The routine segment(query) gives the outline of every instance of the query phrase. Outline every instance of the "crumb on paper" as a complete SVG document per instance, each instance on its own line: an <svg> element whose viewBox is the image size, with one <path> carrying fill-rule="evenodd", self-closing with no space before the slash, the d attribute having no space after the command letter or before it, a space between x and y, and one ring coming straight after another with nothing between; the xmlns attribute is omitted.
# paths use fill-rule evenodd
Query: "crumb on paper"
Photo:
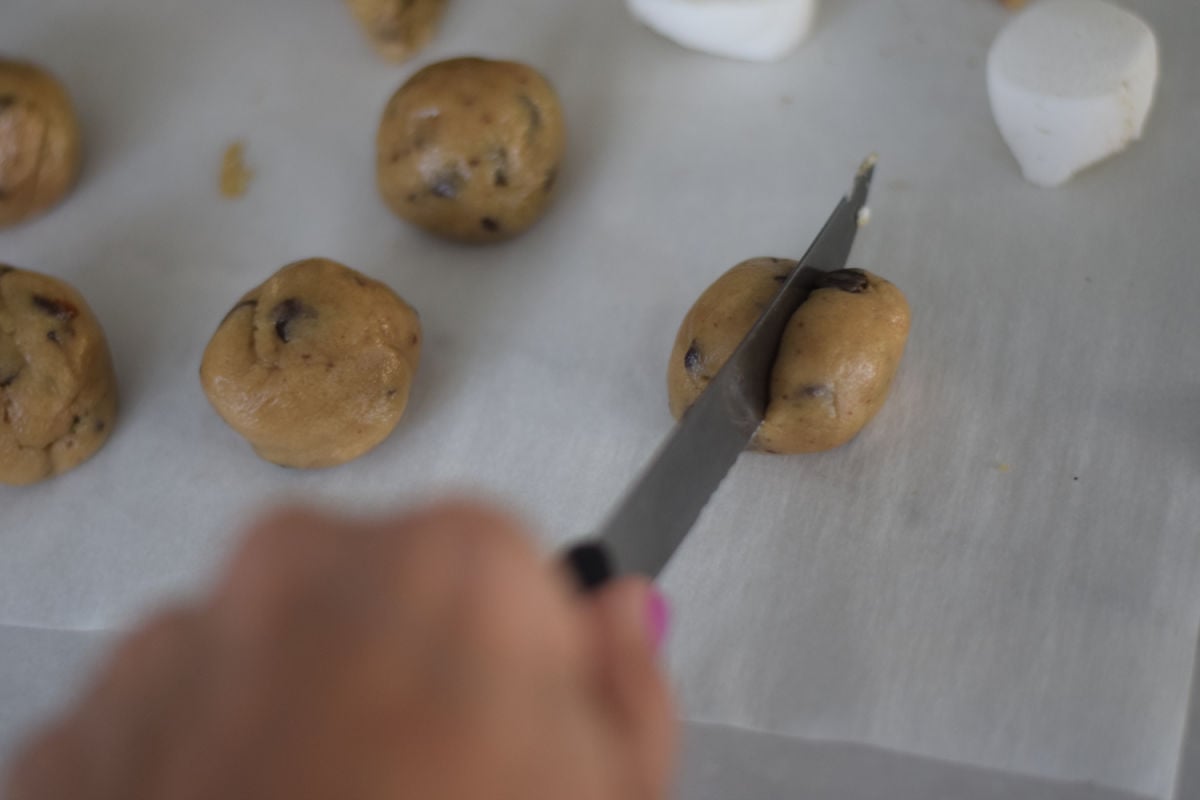
<svg viewBox="0 0 1200 800"><path fill-rule="evenodd" d="M864 227L870 222L871 216L871 212L869 207L865 206L858 211L857 218L857 226L860 228Z"/></svg>
<svg viewBox="0 0 1200 800"><path fill-rule="evenodd" d="M996 465L996 469L1001 473L1006 473L1010 472L1011 468L1010 464L1001 462Z"/></svg>
<svg viewBox="0 0 1200 800"><path fill-rule="evenodd" d="M229 199L235 199L244 196L253 177L253 172L246 166L244 158L244 142L239 140L229 144L223 154L220 175L220 191L222 196Z"/></svg>
<svg viewBox="0 0 1200 800"><path fill-rule="evenodd" d="M793 100L791 96L785 94L780 97L780 105L788 106L792 104Z"/></svg>

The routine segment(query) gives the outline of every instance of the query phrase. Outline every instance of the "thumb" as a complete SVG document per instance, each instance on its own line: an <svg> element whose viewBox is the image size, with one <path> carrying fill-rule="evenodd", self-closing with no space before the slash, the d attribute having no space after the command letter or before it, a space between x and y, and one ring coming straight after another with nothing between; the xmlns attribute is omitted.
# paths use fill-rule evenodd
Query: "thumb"
<svg viewBox="0 0 1200 800"><path fill-rule="evenodd" d="M666 676L660 664L657 650L666 625L666 607L662 598L649 582L641 578L622 578L601 589L589 601L593 618L603 700L629 750L636 771L638 787L646 792L646 797L666 798L673 766L677 735L674 706Z"/></svg>

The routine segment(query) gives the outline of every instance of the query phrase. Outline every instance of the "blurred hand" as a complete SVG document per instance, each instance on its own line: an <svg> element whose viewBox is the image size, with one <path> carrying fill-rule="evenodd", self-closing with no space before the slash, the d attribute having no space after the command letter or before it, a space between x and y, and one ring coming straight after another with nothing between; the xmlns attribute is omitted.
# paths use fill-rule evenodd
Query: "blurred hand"
<svg viewBox="0 0 1200 800"><path fill-rule="evenodd" d="M482 507L457 503L386 521L345 521L303 511L284 511L256 525L214 592L200 604L168 610L127 638L77 706L40 736L14 764L6 796L11 800L401 800L501 800L661 800L667 796L675 738L673 707L656 657L651 620L652 590L643 580L622 579L591 599L576 595L564 574L543 560L518 522Z"/></svg>

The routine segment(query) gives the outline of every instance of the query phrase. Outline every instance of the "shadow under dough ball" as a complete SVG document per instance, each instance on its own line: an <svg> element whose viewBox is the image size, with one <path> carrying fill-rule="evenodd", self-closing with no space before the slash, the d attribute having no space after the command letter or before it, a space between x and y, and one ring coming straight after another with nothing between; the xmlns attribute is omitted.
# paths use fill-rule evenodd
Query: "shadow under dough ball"
<svg viewBox="0 0 1200 800"><path fill-rule="evenodd" d="M0 228L13 225L47 211L67 195L76 182L82 162L81 132L73 106L66 90L55 78L35 65L0 58Z"/></svg>
<svg viewBox="0 0 1200 800"><path fill-rule="evenodd" d="M815 288L787 323L773 368L767 412L754 443L756 449L774 453L803 453L832 449L852 440L882 407L903 354L910 325L910 311L904 295L892 283L864 270L848 269L824 274ZM695 303L679 328L668 369L669 403L677 420L687 410L736 349L797 263L788 259L756 258L739 263L714 282Z"/></svg>
<svg viewBox="0 0 1200 800"><path fill-rule="evenodd" d="M117 386L111 358L102 328L82 297L73 287L53 277L0 264L0 484L27 485L66 472L92 456L106 441L114 426L117 410Z"/></svg>
<svg viewBox="0 0 1200 800"><path fill-rule="evenodd" d="M462 58L436 63L419 71L395 93L387 105L377 135L377 184L385 202L400 217L434 234L461 241L479 243L503 240L523 232L542 216L552 197L565 146L565 125L558 97L549 83L536 70L519 63Z"/></svg>
<svg viewBox="0 0 1200 800"><path fill-rule="evenodd" d="M214 409L268 461L285 467L318 468L343 464L369 451L386 439L402 417L419 360L421 331L418 313L384 284L328 259L310 259L287 265L241 299L225 317L205 350L200 370L201 384Z"/></svg>
<svg viewBox="0 0 1200 800"><path fill-rule="evenodd" d="M346 0L347 5L377 53L387 60L398 62L406 60L424 48L434 36L444 13L447 0Z"/></svg>

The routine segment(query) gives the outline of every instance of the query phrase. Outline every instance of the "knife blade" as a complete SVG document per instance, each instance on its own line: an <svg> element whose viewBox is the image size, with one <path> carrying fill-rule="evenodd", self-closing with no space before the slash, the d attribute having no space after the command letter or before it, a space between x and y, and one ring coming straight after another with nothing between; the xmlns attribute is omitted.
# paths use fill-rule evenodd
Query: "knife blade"
<svg viewBox="0 0 1200 800"><path fill-rule="evenodd" d="M684 415L640 477L594 537L573 546L563 558L582 590L594 590L622 572L656 577L675 552L734 463L754 437L763 420L768 400L771 371L786 324L810 293L819 274L845 268L857 232L877 160L873 154L861 163L849 193L843 196L811 245L732 355Z"/></svg>

